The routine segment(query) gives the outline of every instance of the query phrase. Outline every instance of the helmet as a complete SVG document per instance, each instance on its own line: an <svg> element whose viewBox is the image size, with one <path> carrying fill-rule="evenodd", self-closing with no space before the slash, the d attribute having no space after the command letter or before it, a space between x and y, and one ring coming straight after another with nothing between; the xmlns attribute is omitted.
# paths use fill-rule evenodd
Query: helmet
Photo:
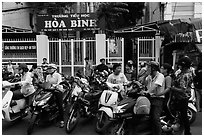
<svg viewBox="0 0 204 137"><path fill-rule="evenodd" d="M147 64L152 67L150 68L154 71L155 69L155 71L159 71L160 70L159 65L159 63L154 61L151 61Z"/></svg>
<svg viewBox="0 0 204 137"><path fill-rule="evenodd" d="M18 69L23 69L23 71L28 70L28 68L26 64L24 63L20 63L18 67Z"/></svg>
<svg viewBox="0 0 204 137"><path fill-rule="evenodd" d="M49 64L48 67L48 69L53 68L53 69L57 69L57 68L56 64Z"/></svg>
<svg viewBox="0 0 204 137"><path fill-rule="evenodd" d="M185 57L181 57L178 61L178 65L181 65L179 66L190 68L191 64L191 59L187 56L183 56Z"/></svg>

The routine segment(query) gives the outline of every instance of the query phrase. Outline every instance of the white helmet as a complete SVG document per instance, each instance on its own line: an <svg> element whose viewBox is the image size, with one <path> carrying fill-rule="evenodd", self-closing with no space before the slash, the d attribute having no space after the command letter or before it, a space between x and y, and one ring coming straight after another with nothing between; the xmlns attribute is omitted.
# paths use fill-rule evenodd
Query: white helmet
<svg viewBox="0 0 204 137"><path fill-rule="evenodd" d="M52 64L54 63L48 65L48 70L50 68L57 69L57 68L56 64Z"/></svg>

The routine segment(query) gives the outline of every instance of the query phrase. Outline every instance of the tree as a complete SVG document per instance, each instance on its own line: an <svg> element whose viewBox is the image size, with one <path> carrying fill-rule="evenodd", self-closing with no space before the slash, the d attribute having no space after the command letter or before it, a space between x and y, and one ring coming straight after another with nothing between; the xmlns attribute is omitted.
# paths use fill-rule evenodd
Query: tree
<svg viewBox="0 0 204 137"><path fill-rule="evenodd" d="M97 14L97 23L99 27L107 32L111 32L117 29L133 25L135 25L140 18L145 15L143 13L144 6L144 2L103 2L101 3L100 3L98 8L96 12Z"/></svg>

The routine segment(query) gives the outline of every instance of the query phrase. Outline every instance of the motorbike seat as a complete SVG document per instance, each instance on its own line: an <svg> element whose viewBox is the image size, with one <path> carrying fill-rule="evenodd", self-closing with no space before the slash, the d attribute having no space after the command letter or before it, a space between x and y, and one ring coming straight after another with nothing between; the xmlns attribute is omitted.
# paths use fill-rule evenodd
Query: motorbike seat
<svg viewBox="0 0 204 137"><path fill-rule="evenodd" d="M96 91L98 92L88 93L85 95L85 99L88 99L86 100L91 99L99 99L102 93L101 91Z"/></svg>

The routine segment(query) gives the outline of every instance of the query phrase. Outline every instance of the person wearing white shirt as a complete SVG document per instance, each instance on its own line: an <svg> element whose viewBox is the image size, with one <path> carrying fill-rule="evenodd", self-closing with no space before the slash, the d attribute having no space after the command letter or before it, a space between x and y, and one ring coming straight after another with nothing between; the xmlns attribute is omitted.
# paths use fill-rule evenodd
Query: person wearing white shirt
<svg viewBox="0 0 204 137"><path fill-rule="evenodd" d="M150 99L151 105L150 114L150 118L153 130L152 128L152 130L154 135L161 135L162 131L162 129L160 121L160 116L162 111L164 99L164 95L160 95L161 91L162 93L164 89L164 85L165 79L163 74L159 72L160 70L158 62L152 61L148 64L147 71L147 72L144 78L145 79L144 82L148 90L143 92L149 93L151 95Z"/></svg>
<svg viewBox="0 0 204 137"><path fill-rule="evenodd" d="M128 83L128 81L126 77L121 71L121 64L117 63L119 64L114 64L113 67L113 73L108 76L107 81L108 82L114 84L121 84ZM125 90L126 92L126 87L124 87L124 91L121 92L121 96L124 97L126 96Z"/></svg>
<svg viewBox="0 0 204 137"><path fill-rule="evenodd" d="M57 71L57 66L54 64L49 64L47 69L48 73L48 75L46 77L46 82L50 83L51 84L53 85L51 86L57 86L61 83L59 82L62 82L62 78L61 73L60 75ZM61 128L65 127L64 126L64 113L62 105L63 105L63 95L61 91L56 91L54 92L53 93L56 98L56 104L58 105L59 111L60 129Z"/></svg>
<svg viewBox="0 0 204 137"><path fill-rule="evenodd" d="M33 94L35 91L34 87L32 83L33 78L32 77L32 73L27 71L30 69L28 69L26 64L25 63L21 63L20 65L19 63L18 70L19 68L19 72L21 75L21 81L17 82L17 84L18 84L22 87L20 88L22 89L13 91L13 95L12 99L14 100L23 99L21 98L26 98L26 101L29 106L31 102L31 99L34 94Z"/></svg>

